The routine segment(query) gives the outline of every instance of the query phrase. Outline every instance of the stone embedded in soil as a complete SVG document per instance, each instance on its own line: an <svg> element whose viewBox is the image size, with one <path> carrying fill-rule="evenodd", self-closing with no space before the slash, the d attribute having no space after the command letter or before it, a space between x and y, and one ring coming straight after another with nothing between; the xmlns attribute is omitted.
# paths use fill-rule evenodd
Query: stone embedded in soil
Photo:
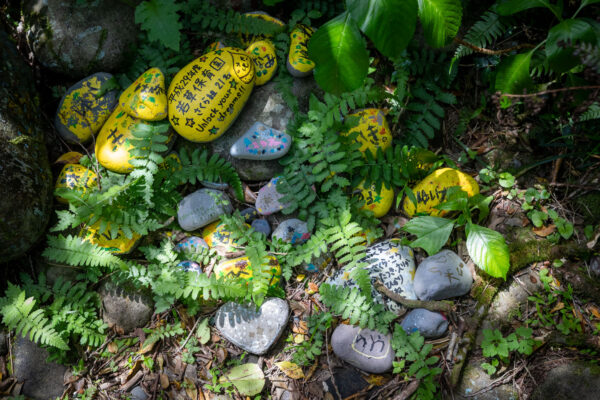
<svg viewBox="0 0 600 400"><path fill-rule="evenodd" d="M278 227L275 230L272 235L272 240L280 240L284 242L290 243L295 245L305 243L310 237L310 233L308 230L306 222L302 221L298 219L289 219L280 223Z"/></svg>
<svg viewBox="0 0 600 400"><path fill-rule="evenodd" d="M371 373L378 374L383 373L390 369L396 353L391 349L391 334L384 335L376 331L362 328L350 325L340 324L334 331L331 337L331 344L333 351L339 358L364 371Z"/></svg>
<svg viewBox="0 0 600 400"><path fill-rule="evenodd" d="M258 212L262 215L269 215L282 210L287 206L279 201L285 196L278 192L276 188L277 183L280 178L281 177L277 177L270 180L270 182L259 190L255 205Z"/></svg>
<svg viewBox="0 0 600 400"><path fill-rule="evenodd" d="M494 385L495 380L486 373L480 365L485 360L478 360L470 358L469 362L465 367L459 384L453 395L454 399L459 400L513 400L520 399L517 390L510 384L503 384L498 386ZM554 399L554 397L550 397L544 400Z"/></svg>
<svg viewBox="0 0 600 400"><path fill-rule="evenodd" d="M285 300L278 298L272 298L266 300L257 311L255 304L247 304L243 305L233 302L229 302L222 306L217 312L215 316L215 326L225 338L237 346L249 352L257 355L261 355L267 352L270 347L277 341L287 324L289 315L289 306Z"/></svg>
<svg viewBox="0 0 600 400"><path fill-rule="evenodd" d="M179 203L177 215L179 225L186 231L192 231L203 227L219 219L222 214L229 214L234 210L227 195L222 192L210 189L200 189L183 198L183 200Z"/></svg>
<svg viewBox="0 0 600 400"><path fill-rule="evenodd" d="M175 250L179 252L197 253L201 252L203 248L209 248L209 246L204 239L196 236L191 236L182 240L175 246Z"/></svg>
<svg viewBox="0 0 600 400"><path fill-rule="evenodd" d="M409 334L409 335L415 331L417 331L426 338L437 338L445 334L448 328L448 321L440 312L433 312L422 308L418 308L410 311L404 318L401 325L405 332Z"/></svg>
<svg viewBox="0 0 600 400"><path fill-rule="evenodd" d="M266 236L268 237L271 232L271 228L268 221L265 219L257 219L253 221L252 220L251 227L256 231L262 233Z"/></svg>
<svg viewBox="0 0 600 400"><path fill-rule="evenodd" d="M540 381L531 398L533 400L562 399L595 400L599 398L600 394L600 367L591 362L587 363L583 361L575 361L552 368L540 384Z"/></svg>
<svg viewBox="0 0 600 400"><path fill-rule="evenodd" d="M399 239L389 239L371 246L366 249L366 257L360 261L368 263L366 268L371 278L372 284L378 279L382 281L385 286L392 291L408 299L417 299L413 286L413 279L415 272L414 254L411 248L401 245ZM346 287L357 287L356 283L350 278L350 273L341 269L328 279L326 283ZM395 312L400 311L402 308L399 304L385 297L378 291L373 288L372 293L374 301L385 305L388 310Z"/></svg>
<svg viewBox="0 0 600 400"><path fill-rule="evenodd" d="M263 85L272 79L278 67L276 51L271 42L267 40L261 40L251 43L250 46L245 51L250 54L254 63L256 76L255 80L255 84L259 86Z"/></svg>
<svg viewBox="0 0 600 400"><path fill-rule="evenodd" d="M279 131L257 121L234 143L230 150L231 156L239 159L258 160L273 160L283 157L289 150L291 146L292 140L291 136L284 132Z"/></svg>
<svg viewBox="0 0 600 400"><path fill-rule="evenodd" d="M150 68L137 78L119 97L119 104L128 114L135 118L150 121L157 121L167 117L167 101L165 87L165 76L159 68Z"/></svg>
<svg viewBox="0 0 600 400"><path fill-rule="evenodd" d="M473 280L470 270L457 254L450 250L443 250L438 253L423 260L418 267L414 279L414 289L417 296L420 300L441 300L464 295L469 292L473 282Z"/></svg>
<svg viewBox="0 0 600 400"><path fill-rule="evenodd" d="M287 60L287 69L290 74L295 77L305 77L312 74L315 64L308 57L308 51L307 46L310 38L314 32L313 28L300 24L294 28L290 34L290 49Z"/></svg>

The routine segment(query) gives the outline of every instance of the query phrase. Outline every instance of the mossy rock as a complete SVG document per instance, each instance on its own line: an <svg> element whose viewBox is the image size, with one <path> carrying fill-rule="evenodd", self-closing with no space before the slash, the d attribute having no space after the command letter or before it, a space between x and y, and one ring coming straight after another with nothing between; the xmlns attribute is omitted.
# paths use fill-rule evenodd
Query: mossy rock
<svg viewBox="0 0 600 400"><path fill-rule="evenodd" d="M575 199L575 203L577 211L583 215L586 224L595 224L600 222L600 192L591 192Z"/></svg>

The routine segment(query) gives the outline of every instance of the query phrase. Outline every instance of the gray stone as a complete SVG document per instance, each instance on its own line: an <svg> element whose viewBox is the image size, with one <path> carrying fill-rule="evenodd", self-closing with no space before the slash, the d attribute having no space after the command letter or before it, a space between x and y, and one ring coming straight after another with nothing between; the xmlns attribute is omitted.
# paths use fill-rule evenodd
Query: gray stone
<svg viewBox="0 0 600 400"><path fill-rule="evenodd" d="M62 97L56 112L54 122L55 127L59 134L67 141L72 143L85 142L98 132L117 104L118 100L118 93L115 89L108 92L96 99L96 94L100 92L100 87L91 90L92 82L96 82L103 84L113 78L111 74L102 72L98 72L83 79L71 86ZM87 140L81 140L71 129L83 129L89 133ZM77 90L79 94L72 101L65 104L65 99Z"/></svg>
<svg viewBox="0 0 600 400"><path fill-rule="evenodd" d="M148 396L144 390L139 386L135 386L131 391L130 393L131 397L131 400L145 400L149 397Z"/></svg>
<svg viewBox="0 0 600 400"><path fill-rule="evenodd" d="M149 322L154 310L154 305L152 299L144 293L132 289L127 287L121 287L116 285L111 282L107 282L100 287L99 292L102 300L103 308L103 319L110 327L115 326L125 332L130 332L137 328L143 327Z"/></svg>
<svg viewBox="0 0 600 400"><path fill-rule="evenodd" d="M258 213L256 209L252 207L248 207L240 212L240 214L244 219L247 222L251 222L257 218L258 218Z"/></svg>
<svg viewBox="0 0 600 400"><path fill-rule="evenodd" d="M308 230L306 222L302 221L298 219L289 219L280 223L278 227L275 230L272 235L272 240L279 240L296 245L297 244L301 244L305 242L310 238L310 234Z"/></svg>
<svg viewBox="0 0 600 400"><path fill-rule="evenodd" d="M192 231L203 227L219 219L222 214L229 214L234 210L228 197L225 193L211 189L201 189L186 196L179 204L177 216L179 225L185 230Z"/></svg>
<svg viewBox="0 0 600 400"><path fill-rule="evenodd" d="M289 313L289 307L286 301L279 298L272 298L266 300L257 311L255 304L250 304L242 305L237 303L229 302L220 307L215 316L215 325L224 337L231 342L241 348L249 352L257 355L261 355L267 352L270 347L277 341L284 329L288 321Z"/></svg>
<svg viewBox="0 0 600 400"><path fill-rule="evenodd" d="M64 375L67 370L66 366L51 362L46 362L49 355L47 350L39 346L27 339L19 337L16 342L13 349L14 359L14 374L18 381L23 382L22 394L30 398L38 400L54 399L61 396L64 390Z"/></svg>
<svg viewBox="0 0 600 400"><path fill-rule="evenodd" d="M368 264L366 268L370 275L373 284L377 279L381 280L388 289L408 299L417 299L413 286L413 276L415 271L414 254L411 248L406 246L401 246L399 239L391 239L376 244L367 248L366 256L362 261ZM339 269L332 277L327 280L327 283L345 287L357 287L356 283L350 278L348 272L343 269ZM403 308L397 303L384 296L378 291L373 288L372 295L375 302L383 304L391 311L395 312L399 311Z"/></svg>
<svg viewBox="0 0 600 400"><path fill-rule="evenodd" d="M556 367L549 371L542 383L537 387L532 396L532 400L597 400L600 396L600 366L579 361L574 362Z"/></svg>
<svg viewBox="0 0 600 400"><path fill-rule="evenodd" d="M493 384L494 379L487 374L480 366L485 360L471 360L465 368L459 385L454 394L454 399L461 400L516 400L520 398L517 391L511 384L506 384L495 386L491 389L490 388ZM548 399L556 399L553 397L548 397Z"/></svg>
<svg viewBox="0 0 600 400"><path fill-rule="evenodd" d="M278 192L276 188L277 182L282 177L277 177L272 179L271 179L269 183L261 188L258 193L255 205L257 210L259 214L264 215L269 215L279 211L286 207L286 204L281 203L280 199L284 197L284 195Z"/></svg>
<svg viewBox="0 0 600 400"><path fill-rule="evenodd" d="M136 40L137 30L134 18L135 6L115 0L100 0L83 2L76 0L50 0L40 1L28 0L25 6L25 11L31 18L31 27L27 32L27 38L39 62L54 72L76 77L82 77L94 70L116 71L126 60L126 53Z"/></svg>
<svg viewBox="0 0 600 400"><path fill-rule="evenodd" d="M256 219L251 223L251 227L256 231L262 233L266 236L268 237L268 236L271 232L271 228L268 221L265 219Z"/></svg>
<svg viewBox="0 0 600 400"><path fill-rule="evenodd" d="M46 132L51 131L44 122L34 86L35 80L29 66L24 63L15 46L5 33L0 30L0 215L0 264L23 255L43 235L52 211L52 197L53 183L44 142Z"/></svg>
<svg viewBox="0 0 600 400"><path fill-rule="evenodd" d="M407 314L401 324L402 327L406 333L410 334L418 330L420 334L426 338L437 338L444 335L448 328L448 321L440 312L434 312L420 308L418 309L414 309Z"/></svg>
<svg viewBox="0 0 600 400"><path fill-rule="evenodd" d="M175 251L181 252L194 253L198 253L205 249L209 248L209 247L205 240L199 237L195 236L190 236L180 241L175 247Z"/></svg>
<svg viewBox="0 0 600 400"><path fill-rule="evenodd" d="M473 280L470 270L457 254L450 250L443 250L438 253L423 260L418 267L414 279L414 289L416 294L420 300L440 300L463 295L469 292L473 282Z"/></svg>
<svg viewBox="0 0 600 400"><path fill-rule="evenodd" d="M254 88L251 101L248 101L235 121L225 134L207 145L214 152L227 159L234 167L243 181L262 181L267 180L281 173L282 167L277 160L263 161L238 159L231 156L230 151L232 146L257 120L284 133L289 121L293 121L293 113L278 91L276 82L270 82L262 86ZM292 90L293 95L298 101L300 111L306 111L310 94L316 90L316 85L313 78L302 80L294 80Z"/></svg>
<svg viewBox="0 0 600 400"><path fill-rule="evenodd" d="M391 334L385 335L373 330L365 329L356 326L341 324L334 331L331 338L331 344L333 351L339 358L360 369L370 373L379 374L388 371L392 366L395 354L391 347Z"/></svg>
<svg viewBox="0 0 600 400"><path fill-rule="evenodd" d="M0 332L0 356L2 356L6 354L8 350L7 343L7 336L6 332Z"/></svg>
<svg viewBox="0 0 600 400"><path fill-rule="evenodd" d="M257 121L233 144L230 150L231 156L239 159L258 160L274 160L282 157L289 151L292 141L291 136L284 132L279 131Z"/></svg>
<svg viewBox="0 0 600 400"><path fill-rule="evenodd" d="M600 278L600 257L596 256L595 256L591 258L589 265L589 269L593 277Z"/></svg>
<svg viewBox="0 0 600 400"><path fill-rule="evenodd" d="M221 183L205 181L200 181L201 184L207 188L216 190L220 190L223 191L228 189L230 184L226 183Z"/></svg>

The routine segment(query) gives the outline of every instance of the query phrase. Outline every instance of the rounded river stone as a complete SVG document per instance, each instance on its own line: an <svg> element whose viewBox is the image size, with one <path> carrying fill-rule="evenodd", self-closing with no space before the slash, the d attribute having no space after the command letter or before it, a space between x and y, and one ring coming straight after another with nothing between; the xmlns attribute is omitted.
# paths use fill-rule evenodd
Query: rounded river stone
<svg viewBox="0 0 600 400"><path fill-rule="evenodd" d="M464 295L470 291L473 281L470 270L457 254L450 250L442 250L442 251L423 260L418 267L414 279L414 290L417 296L421 300L441 300Z"/></svg>
<svg viewBox="0 0 600 400"><path fill-rule="evenodd" d="M391 347L391 334L385 335L373 330L365 329L356 326L341 324L334 331L331 338L331 343L333 351L339 358L364 371L376 374L384 373L391 368L395 353Z"/></svg>
<svg viewBox="0 0 600 400"><path fill-rule="evenodd" d="M445 334L448 328L448 321L440 312L434 312L420 308L411 311L407 314L401 324L406 333L410 334L415 331L419 331L421 335L427 338L437 338Z"/></svg>
<svg viewBox="0 0 600 400"><path fill-rule="evenodd" d="M271 232L271 228L267 220L265 219L256 219L251 223L251 227L256 231L262 233L266 236L268 236Z"/></svg>
<svg viewBox="0 0 600 400"><path fill-rule="evenodd" d="M234 210L227 195L222 192L210 189L200 189L195 192L188 195L179 203L178 211L177 215L179 224L185 231L192 231L205 226L219 219L222 214L229 214Z"/></svg>
<svg viewBox="0 0 600 400"><path fill-rule="evenodd" d="M281 240L281 241L293 244L301 244L305 242L310 238L310 234L308 230L306 222L302 221L298 219L289 219L280 223L278 227L275 230L272 235L272 240Z"/></svg>
<svg viewBox="0 0 600 400"><path fill-rule="evenodd" d="M284 195L278 192L276 188L278 180L281 178L277 177L272 179L271 179L269 183L261 188L258 193L255 205L258 212L262 215L269 215L282 210L286 205L280 202L280 199L284 197Z"/></svg>

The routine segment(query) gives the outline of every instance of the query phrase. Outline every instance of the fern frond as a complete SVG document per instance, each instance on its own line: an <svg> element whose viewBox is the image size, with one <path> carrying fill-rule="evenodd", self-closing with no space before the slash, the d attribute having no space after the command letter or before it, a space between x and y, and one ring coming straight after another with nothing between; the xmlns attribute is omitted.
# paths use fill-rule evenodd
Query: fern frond
<svg viewBox="0 0 600 400"><path fill-rule="evenodd" d="M192 19L192 24L198 24L199 30L204 31L212 30L227 33L239 33L247 35L273 35L283 30L285 28L275 23L258 18L248 16L235 11L231 9L228 10L215 7L208 1L202 1L194 11Z"/></svg>
<svg viewBox="0 0 600 400"><path fill-rule="evenodd" d="M468 31L463 40L478 47L485 48L489 47L491 45L507 31L509 27L508 19L499 15L494 10L488 10L481 17ZM453 62L463 57L473 53L472 49L463 45L459 45L455 51L454 55Z"/></svg>
<svg viewBox="0 0 600 400"><path fill-rule="evenodd" d="M95 244L85 241L81 237L65 236L60 235L58 236L47 236L48 246L44 251L42 255L48 259L55 262L76 266L101 267L109 268L109 270L121 267L123 264L120 258L114 255L109 251Z"/></svg>
<svg viewBox="0 0 600 400"><path fill-rule="evenodd" d="M586 111L580 116L578 121L581 122L589 121L591 120L600 119L600 103L596 102L595 102L591 104L590 105Z"/></svg>

